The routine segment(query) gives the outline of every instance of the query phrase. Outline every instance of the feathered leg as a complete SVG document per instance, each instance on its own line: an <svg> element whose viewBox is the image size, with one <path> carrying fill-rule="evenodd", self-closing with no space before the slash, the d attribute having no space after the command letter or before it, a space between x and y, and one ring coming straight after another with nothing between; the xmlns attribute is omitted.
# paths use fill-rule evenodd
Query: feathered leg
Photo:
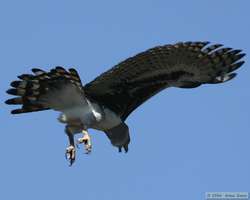
<svg viewBox="0 0 250 200"><path fill-rule="evenodd" d="M76 155L76 153L74 141L74 131L68 124L65 129L65 133L67 134L69 141L69 145L66 149L66 153L65 154L67 160L69 160L70 164L70 166L74 163Z"/></svg>

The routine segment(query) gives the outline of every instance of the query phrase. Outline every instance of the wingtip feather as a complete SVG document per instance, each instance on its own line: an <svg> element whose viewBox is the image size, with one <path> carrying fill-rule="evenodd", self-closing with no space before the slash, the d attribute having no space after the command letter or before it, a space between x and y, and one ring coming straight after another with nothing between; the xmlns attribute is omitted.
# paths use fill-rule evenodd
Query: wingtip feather
<svg viewBox="0 0 250 200"><path fill-rule="evenodd" d="M11 105L23 104L23 99L20 97L15 98L9 99L5 101L6 104Z"/></svg>
<svg viewBox="0 0 250 200"><path fill-rule="evenodd" d="M15 109L17 110L13 110L9 113L14 114L19 114L23 113L23 110L21 109Z"/></svg>
<svg viewBox="0 0 250 200"><path fill-rule="evenodd" d="M8 94L12 95L16 95L17 94L17 90L13 88L9 89L5 92Z"/></svg>

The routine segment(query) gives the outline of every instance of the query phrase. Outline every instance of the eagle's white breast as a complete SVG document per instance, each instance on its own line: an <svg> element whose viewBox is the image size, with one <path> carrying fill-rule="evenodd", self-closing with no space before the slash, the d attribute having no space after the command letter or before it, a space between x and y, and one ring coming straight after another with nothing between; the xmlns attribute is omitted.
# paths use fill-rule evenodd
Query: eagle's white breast
<svg viewBox="0 0 250 200"><path fill-rule="evenodd" d="M84 98L83 103L80 105L65 109L62 113L59 118L59 120L65 123L70 123L75 121L79 121L83 124L85 128L91 128L99 130L107 130L112 128L116 126L121 123L121 120L119 116L115 113L109 109L102 106L94 102L92 102L86 98Z"/></svg>

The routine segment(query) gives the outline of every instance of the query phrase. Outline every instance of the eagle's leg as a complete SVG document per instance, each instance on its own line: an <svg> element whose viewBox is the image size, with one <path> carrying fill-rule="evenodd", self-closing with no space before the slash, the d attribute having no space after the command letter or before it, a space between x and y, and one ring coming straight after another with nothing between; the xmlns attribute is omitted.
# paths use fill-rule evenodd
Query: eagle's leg
<svg viewBox="0 0 250 200"><path fill-rule="evenodd" d="M66 151L65 155L67 160L69 160L70 164L70 166L74 163L76 155L76 153L74 141L74 133L70 126L67 125L65 129L65 131L68 137L69 141L69 145L66 149Z"/></svg>
<svg viewBox="0 0 250 200"><path fill-rule="evenodd" d="M91 140L90 136L87 130L82 130L83 136L84 137L79 138L78 141L79 144L84 143L86 152L87 154L91 152L92 147Z"/></svg>

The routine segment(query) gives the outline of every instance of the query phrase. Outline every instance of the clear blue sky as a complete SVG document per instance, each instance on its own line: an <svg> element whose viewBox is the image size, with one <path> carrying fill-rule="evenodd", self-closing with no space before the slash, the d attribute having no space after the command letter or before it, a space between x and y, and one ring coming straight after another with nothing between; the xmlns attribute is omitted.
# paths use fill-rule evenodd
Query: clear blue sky
<svg viewBox="0 0 250 200"><path fill-rule="evenodd" d="M150 200L155 199L204 199L204 191L250 191L250 109L249 105L250 68L249 64L250 46L250 26L249 1L199 1L132 0L120 1L113 0L99 1L67 0L41 1L26 0L18 1L1 1L0 14L0 50L1 82L0 87L1 113L1 133L0 148L1 154L0 177L0 199L86 199L90 200L109 199L123 200L134 199ZM83 148L78 150L77 160L73 167L68 167L64 154L67 143L63 125L56 122L58 113L50 111L14 116L8 114L11 108L3 103L8 97L5 92L9 84L17 75L29 72L32 67L39 67L49 69L57 65L68 67L74 66L81 74L82 80L86 83L110 67L130 56L157 45L187 40L219 42L231 47L242 49L248 54L245 58L246 63L240 70L237 78L230 82L219 85L207 85L191 90L173 88L165 91L153 98L133 113L128 120L132 140L128 154L119 154L116 148L112 147L105 135L94 130L90 131L93 141L93 153L85 156Z"/></svg>

